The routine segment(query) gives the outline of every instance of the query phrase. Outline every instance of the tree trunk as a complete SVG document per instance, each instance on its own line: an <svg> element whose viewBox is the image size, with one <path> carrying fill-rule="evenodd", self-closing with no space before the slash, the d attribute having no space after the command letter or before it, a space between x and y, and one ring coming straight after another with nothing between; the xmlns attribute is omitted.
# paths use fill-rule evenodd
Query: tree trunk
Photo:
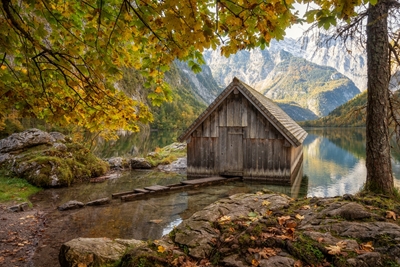
<svg viewBox="0 0 400 267"><path fill-rule="evenodd" d="M388 121L388 115L389 93L388 93L390 73L389 64L389 52L387 16L389 8L386 0L379 0L375 6L370 5L368 11L367 37L368 79L368 97L366 127L366 165L367 171L366 190L371 192L389 195L393 194L394 185L392 173Z"/></svg>

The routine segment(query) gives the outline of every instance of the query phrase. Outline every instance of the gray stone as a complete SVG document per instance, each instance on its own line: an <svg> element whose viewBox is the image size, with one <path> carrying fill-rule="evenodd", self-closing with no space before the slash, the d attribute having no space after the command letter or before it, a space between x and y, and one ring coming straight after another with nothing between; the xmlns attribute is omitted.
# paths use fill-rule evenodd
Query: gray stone
<svg viewBox="0 0 400 267"><path fill-rule="evenodd" d="M53 148L57 149L56 150L64 152L67 151L67 146L65 144L61 143L54 143L53 146Z"/></svg>
<svg viewBox="0 0 400 267"><path fill-rule="evenodd" d="M111 169L117 169L121 170L124 169L128 169L130 168L130 164L128 160L122 157L113 157L106 160L109 164Z"/></svg>
<svg viewBox="0 0 400 267"><path fill-rule="evenodd" d="M130 165L132 169L151 169L152 166L151 165L146 159L142 158L135 157L130 160Z"/></svg>
<svg viewBox="0 0 400 267"><path fill-rule="evenodd" d="M229 255L229 256L222 259L223 266L232 267L245 267L249 266L249 265L242 262L241 258L238 257L238 255Z"/></svg>
<svg viewBox="0 0 400 267"><path fill-rule="evenodd" d="M183 171L187 169L187 158L185 157L181 158L180 158L170 164L166 165L159 165L158 168L159 169L162 171L169 172L179 172Z"/></svg>
<svg viewBox="0 0 400 267"><path fill-rule="evenodd" d="M121 258L128 248L132 248L144 245L144 241L134 240L126 240L118 239L112 240L108 238L77 238L64 243L61 247L59 255L59 260L61 267L91 266L95 267L115 265Z"/></svg>
<svg viewBox="0 0 400 267"><path fill-rule="evenodd" d="M105 205L110 203L110 199L106 197L107 198L103 198L91 201L86 203L86 206L94 206Z"/></svg>
<svg viewBox="0 0 400 267"><path fill-rule="evenodd" d="M8 207L8 210L15 212L19 212L24 211L28 208L28 203L26 202L24 202L22 203Z"/></svg>
<svg viewBox="0 0 400 267"><path fill-rule="evenodd" d="M13 157L8 153L4 153L6 154L0 154L0 165L4 163L8 163L12 161L13 159Z"/></svg>
<svg viewBox="0 0 400 267"><path fill-rule="evenodd" d="M294 266L295 262L295 261L293 258L289 257L285 257L277 255L278 256L274 256L267 258L269 259L263 259L259 261L259 266L262 267L290 267Z"/></svg>
<svg viewBox="0 0 400 267"><path fill-rule="evenodd" d="M86 205L83 203L75 200L71 200L66 203L63 204L58 207L58 210L62 211L74 209L78 209L83 207Z"/></svg>
<svg viewBox="0 0 400 267"><path fill-rule="evenodd" d="M59 142L64 143L66 142L66 136L63 134L59 132L50 132L49 135L50 135L54 138L55 142Z"/></svg>
<svg viewBox="0 0 400 267"><path fill-rule="evenodd" d="M347 260L348 266L361 267L374 267L385 266L383 262L382 261L382 257L380 253L374 252L370 252L368 253L362 254L354 258Z"/></svg>
<svg viewBox="0 0 400 267"><path fill-rule="evenodd" d="M55 140L49 133L41 131L41 130L33 128L20 133L15 133L6 138L0 140L0 153L7 153L13 151L19 150L30 147L44 144L48 145L52 145L55 141Z"/></svg>
<svg viewBox="0 0 400 267"><path fill-rule="evenodd" d="M194 214L188 219L176 227L175 242L189 248L189 255L196 258L204 258L212 252L213 248L213 240L219 237L219 232L212 226L223 216L228 215L231 221L245 217L247 217L250 212L261 214L265 214L267 210L279 210L288 205L290 201L289 197L272 194L237 194L225 199L215 202L204 209ZM267 205L261 205L266 200L271 204Z"/></svg>
<svg viewBox="0 0 400 267"><path fill-rule="evenodd" d="M351 203L346 203L340 207L336 208L333 210L326 213L327 215L332 217L337 216L339 216L347 220L355 220L370 219L370 218L375 216L375 215L369 212L367 212L363 206L357 203L349 202Z"/></svg>

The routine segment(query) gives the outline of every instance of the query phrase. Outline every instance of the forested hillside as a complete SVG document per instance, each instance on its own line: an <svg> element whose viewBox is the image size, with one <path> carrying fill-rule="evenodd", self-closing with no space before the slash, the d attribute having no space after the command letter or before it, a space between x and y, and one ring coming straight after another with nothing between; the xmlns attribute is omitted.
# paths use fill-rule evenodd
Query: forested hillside
<svg viewBox="0 0 400 267"><path fill-rule="evenodd" d="M310 121L306 121L299 123L303 126L365 126L366 118L367 90L360 94L346 103L333 110L328 116L316 120Z"/></svg>

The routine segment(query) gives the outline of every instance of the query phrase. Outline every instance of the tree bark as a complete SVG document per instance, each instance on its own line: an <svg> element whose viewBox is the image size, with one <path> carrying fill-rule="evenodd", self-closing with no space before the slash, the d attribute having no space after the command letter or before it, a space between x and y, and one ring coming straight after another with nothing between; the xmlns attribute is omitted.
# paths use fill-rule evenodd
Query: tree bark
<svg viewBox="0 0 400 267"><path fill-rule="evenodd" d="M394 186L391 163L390 144L388 124L389 88L390 69L389 68L389 53L388 30L387 18L389 9L388 0L379 0L375 6L370 5L368 12L367 34L368 82L368 97L367 108L366 131L366 160L367 176L365 189L371 192L388 195L392 195Z"/></svg>

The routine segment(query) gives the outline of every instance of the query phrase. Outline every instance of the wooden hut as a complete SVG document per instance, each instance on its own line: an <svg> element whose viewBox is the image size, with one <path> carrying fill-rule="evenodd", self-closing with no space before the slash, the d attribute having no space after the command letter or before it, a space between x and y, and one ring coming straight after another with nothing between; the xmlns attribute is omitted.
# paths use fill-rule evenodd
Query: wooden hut
<svg viewBox="0 0 400 267"><path fill-rule="evenodd" d="M187 143L187 178L198 178L218 175L225 176L240 176L246 179L260 179L271 183L288 184L293 183L303 155L302 145L307 133L280 108L271 100L235 77L232 82L177 140Z"/></svg>

